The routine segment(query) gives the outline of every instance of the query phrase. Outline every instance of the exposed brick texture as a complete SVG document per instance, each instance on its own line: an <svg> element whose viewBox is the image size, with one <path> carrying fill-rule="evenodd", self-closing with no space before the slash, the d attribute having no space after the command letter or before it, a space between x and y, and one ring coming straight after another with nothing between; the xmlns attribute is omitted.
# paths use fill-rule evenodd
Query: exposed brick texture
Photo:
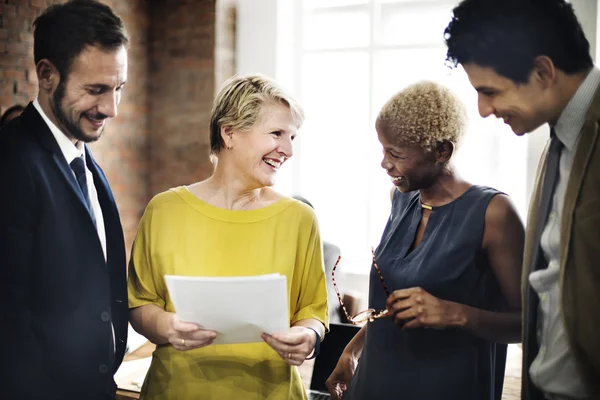
<svg viewBox="0 0 600 400"><path fill-rule="evenodd" d="M125 233L127 248L131 246L140 217L149 199L155 194L168 188L206 178L212 169L208 156L208 124L215 87L234 72L234 21L233 0L219 0L217 5L214 0L102 0L123 18L130 36L128 80L116 118L108 124L103 138L91 146L95 156L106 172L118 204ZM37 82L33 56L32 23L45 7L65 0L0 0L0 113L15 103L26 104L34 99L37 93Z"/></svg>
<svg viewBox="0 0 600 400"><path fill-rule="evenodd" d="M152 2L151 10L152 24L150 37L152 74L150 103L152 111L150 116L151 166L152 171L150 188L153 194L178 185L187 184L206 178L210 173L208 129L211 107L215 84L215 2L203 0L180 0L175 2L163 1Z"/></svg>

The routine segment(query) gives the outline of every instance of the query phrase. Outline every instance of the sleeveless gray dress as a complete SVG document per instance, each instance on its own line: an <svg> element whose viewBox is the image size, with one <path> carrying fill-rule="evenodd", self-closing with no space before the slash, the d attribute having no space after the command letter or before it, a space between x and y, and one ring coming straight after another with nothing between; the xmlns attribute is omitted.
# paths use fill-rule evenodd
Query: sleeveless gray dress
<svg viewBox="0 0 600 400"><path fill-rule="evenodd" d="M421 287L438 298L490 310L501 310L505 308L499 286L493 275L486 254L481 250L486 209L492 197L501 192L488 187L472 186L461 196L449 204L433 208L421 242L417 248L409 252L422 216L422 209L418 192L404 193L396 192L393 199L391 214L376 252L376 260L390 291L406 288ZM420 400L500 400L506 359L506 345L492 343L459 329L415 329L403 331L389 318L383 318L368 324L363 351L355 373L344 396L344 400L389 399ZM369 307L379 310L385 308L386 294L373 267L370 277Z"/></svg>

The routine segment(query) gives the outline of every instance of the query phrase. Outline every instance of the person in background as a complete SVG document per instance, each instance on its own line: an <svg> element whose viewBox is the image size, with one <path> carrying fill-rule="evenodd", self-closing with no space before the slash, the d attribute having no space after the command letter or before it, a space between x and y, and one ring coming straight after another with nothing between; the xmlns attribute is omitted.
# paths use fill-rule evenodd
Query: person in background
<svg viewBox="0 0 600 400"><path fill-rule="evenodd" d="M28 105L20 116L4 127L0 149L0 289L4 303L0 309L0 342L4 344L0 374L0 398L33 400L110 399L115 397L116 387L113 376L121 363L125 351L128 319L126 284L126 258L122 227L114 198L106 178L87 145L100 139L108 119L115 117L127 76L127 47L129 40L123 22L108 6L96 1L70 1L47 8L34 22L34 56L39 89L37 99Z"/></svg>
<svg viewBox="0 0 600 400"><path fill-rule="evenodd" d="M474 185L460 178L450 163L466 125L465 107L451 91L438 83L424 81L409 86L395 95L383 106L376 120L376 130L383 149L382 165L393 183L391 213L380 243L374 253L369 293L370 320L348 344L327 383L334 398L348 400L378 399L463 400L500 400L502 387L497 385L497 375L504 375L505 359L506 346L496 344L520 342L520 281L523 244L523 225L507 196L492 188Z"/></svg>
<svg viewBox="0 0 600 400"><path fill-rule="evenodd" d="M338 301L334 288L331 281L331 275L334 266L341 254L341 251L339 247L327 241L323 240L323 254L325 271L327 283L328 302L329 312L329 323L338 323L342 322ZM293 198L306 204L314 209L313 205L305 198L299 195L295 195Z"/></svg>
<svg viewBox="0 0 600 400"><path fill-rule="evenodd" d="M214 101L210 127L211 152L218 158L214 172L207 180L169 190L154 197L143 215L133 247L129 273L129 302L132 327L158 346L141 391L141 399L306 399L306 392L297 369L307 358L314 356L328 326L327 296L319 229L314 211L300 202L281 195L271 188L278 171L293 154L293 142L303 121L303 110L274 81L259 75L233 77L225 82ZM165 284L164 275L207 276L245 276L278 273L287 277L290 331L262 336L264 343L214 345L215 332L178 319Z"/></svg>
<svg viewBox="0 0 600 400"><path fill-rule="evenodd" d="M494 116L503 119L518 136L528 134L547 122L551 129L551 136L539 166L528 219L523 270L523 353L522 396L524 400L553 399L600 399L600 279L600 139L600 70L594 66L588 41L570 3L564 0L468 0L460 3L453 11L453 17L446 30L447 58L452 65L461 64L478 94L479 111L482 117Z"/></svg>
<svg viewBox="0 0 600 400"><path fill-rule="evenodd" d="M17 117L24 111L25 107L19 104L16 104L6 109L5 111L0 118L0 129L4 127L12 120Z"/></svg>

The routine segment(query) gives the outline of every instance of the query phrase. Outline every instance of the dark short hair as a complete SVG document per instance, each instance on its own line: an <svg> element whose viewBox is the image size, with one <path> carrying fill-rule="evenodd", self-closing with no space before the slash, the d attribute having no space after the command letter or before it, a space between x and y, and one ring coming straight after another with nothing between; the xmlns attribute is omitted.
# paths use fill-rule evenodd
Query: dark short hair
<svg viewBox="0 0 600 400"><path fill-rule="evenodd" d="M5 111L0 118L0 127L3 127L6 123L7 117L16 112L21 112L25 110L25 107L19 104L16 104L6 109Z"/></svg>
<svg viewBox="0 0 600 400"><path fill-rule="evenodd" d="M495 72L518 83L526 83L533 68L535 58L542 55L549 57L557 68L568 74L580 73L593 66L589 44L571 5L564 0L463 0L453 11L452 19L444 33L447 47L447 61L451 65L473 63L480 66L493 68Z"/></svg>
<svg viewBox="0 0 600 400"><path fill-rule="evenodd" d="M129 41L127 32L121 19L107 6L95 0L71 0L65 3L53 5L47 8L34 22L34 59L36 64L43 59L48 59L57 68L62 80L66 80L74 59L83 51L86 46L96 46L104 50L111 50L128 45Z"/></svg>

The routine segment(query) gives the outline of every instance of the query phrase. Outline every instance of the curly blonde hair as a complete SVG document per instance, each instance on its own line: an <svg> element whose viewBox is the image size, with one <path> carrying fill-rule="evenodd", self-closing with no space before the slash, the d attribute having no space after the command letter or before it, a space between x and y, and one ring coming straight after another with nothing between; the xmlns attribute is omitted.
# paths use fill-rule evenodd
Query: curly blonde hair
<svg viewBox="0 0 600 400"><path fill-rule="evenodd" d="M421 81L407 87L388 100L381 110L378 116L378 121L384 122L390 131L397 136L399 143L403 145L420 145L426 152L434 149L439 142L449 141L457 145L463 133L467 120L466 108L462 101L448 88L438 83L431 81Z"/></svg>

